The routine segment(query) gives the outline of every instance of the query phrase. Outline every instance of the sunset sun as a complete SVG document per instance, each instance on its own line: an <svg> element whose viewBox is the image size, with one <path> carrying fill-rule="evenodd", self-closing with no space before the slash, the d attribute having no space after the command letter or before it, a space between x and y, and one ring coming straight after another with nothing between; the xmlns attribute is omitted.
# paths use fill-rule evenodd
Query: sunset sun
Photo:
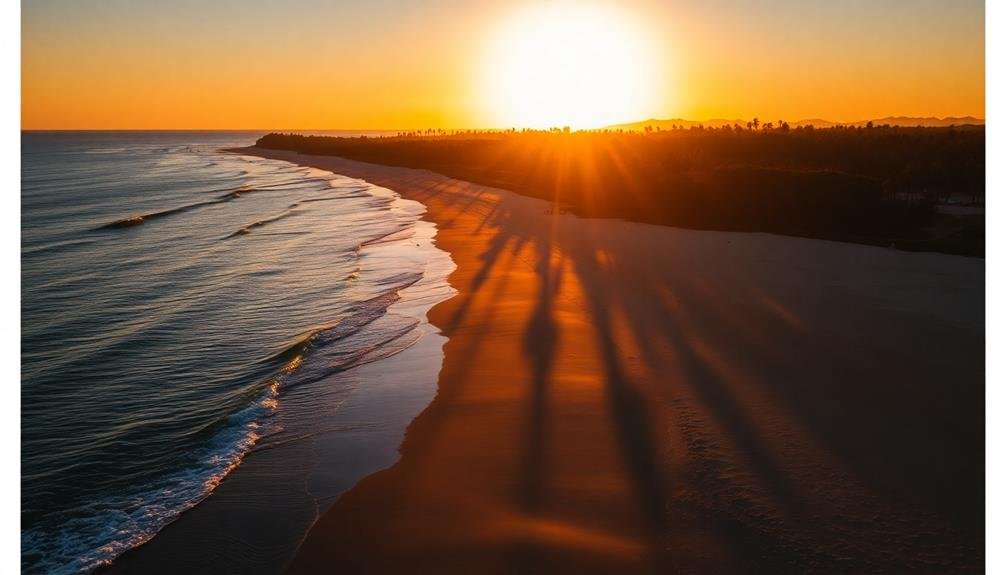
<svg viewBox="0 0 1006 575"><path fill-rule="evenodd" d="M656 50L649 42L642 26L614 7L598 5L549 4L525 8L505 21L491 40L483 72L485 76L484 88L490 111L498 122L506 126L540 128L565 125L575 128L594 128L614 123L635 120L653 115L653 105L661 99L658 89L661 72Z"/></svg>

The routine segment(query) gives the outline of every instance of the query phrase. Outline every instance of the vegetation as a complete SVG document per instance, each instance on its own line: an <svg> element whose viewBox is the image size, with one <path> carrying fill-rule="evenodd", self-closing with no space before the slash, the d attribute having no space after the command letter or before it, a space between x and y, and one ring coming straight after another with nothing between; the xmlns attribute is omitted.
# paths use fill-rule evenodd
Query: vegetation
<svg viewBox="0 0 1006 575"><path fill-rule="evenodd" d="M876 127L815 129L808 127L792 128L785 122L762 122L754 118L747 126L729 125L714 129L646 129L641 132L601 131L569 133L569 129L449 132L432 130L375 138L347 138L270 134L258 140L257 146L320 155L335 155L362 161L424 169L549 200L586 217L611 217L690 228L769 232L876 244L904 249L979 255L984 254L984 215L952 216L940 213L944 204L982 205L984 201L984 129L980 127L954 128L914 128Z"/></svg>

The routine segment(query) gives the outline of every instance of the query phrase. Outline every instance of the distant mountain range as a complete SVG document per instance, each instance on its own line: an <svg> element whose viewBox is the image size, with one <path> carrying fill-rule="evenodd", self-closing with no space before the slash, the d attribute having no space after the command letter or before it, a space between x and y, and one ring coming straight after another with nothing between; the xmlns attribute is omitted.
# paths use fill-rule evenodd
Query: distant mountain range
<svg viewBox="0 0 1006 575"><path fill-rule="evenodd" d="M810 125L816 128L826 128L838 125L859 127L866 126L871 120L874 126L888 125L902 127L924 127L973 126L984 126L985 120L971 116L938 118L929 117L888 116L889 117L851 122L836 122L817 118L807 119L788 123L792 128ZM738 125L745 127L750 120L732 119L734 120L720 118L703 121L688 120L676 118L663 120L653 119L637 122L607 126L608 129L637 130L642 130L647 126L658 127L662 130L672 129L677 126L685 129L701 125L708 128L718 128L724 125ZM777 125L780 119L758 118L762 123L771 122Z"/></svg>

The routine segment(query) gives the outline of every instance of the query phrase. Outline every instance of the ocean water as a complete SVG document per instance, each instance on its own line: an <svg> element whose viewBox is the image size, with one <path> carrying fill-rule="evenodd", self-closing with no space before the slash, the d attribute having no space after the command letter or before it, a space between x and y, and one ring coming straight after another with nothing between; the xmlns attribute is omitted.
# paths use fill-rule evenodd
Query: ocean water
<svg viewBox="0 0 1006 575"><path fill-rule="evenodd" d="M370 422L380 426L380 404L396 393L412 393L403 386L380 386L380 370L363 371L437 334L424 320L428 308L453 294L445 279L453 268L449 255L434 246L435 227L421 219L423 206L366 182L292 164L225 152L223 148L253 144L258 133L26 133L22 135L22 392L22 569L27 572L75 573L88 571L153 538L159 531L207 498L252 453L285 446L320 433L350 438L360 429L333 427L334 415L356 389L364 389Z"/></svg>

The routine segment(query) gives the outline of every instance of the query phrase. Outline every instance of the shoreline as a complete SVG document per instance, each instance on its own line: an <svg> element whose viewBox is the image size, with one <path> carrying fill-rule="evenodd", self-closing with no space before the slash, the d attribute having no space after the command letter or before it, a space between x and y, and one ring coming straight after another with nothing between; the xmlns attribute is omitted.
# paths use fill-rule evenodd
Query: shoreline
<svg viewBox="0 0 1006 575"><path fill-rule="evenodd" d="M362 235L355 239L355 271L343 282L329 269L329 278L319 284L329 290L360 289L369 298L333 317L282 353L290 355L284 369L271 378L275 409L256 423L257 439L203 499L186 509L146 540L128 549L96 570L103 573L174 573L185 570L201 572L224 563L234 572L281 572L291 560L311 524L343 492L367 475L393 464L398 459L398 448L408 423L429 404L435 393L445 339L427 319L427 312L436 302L454 296L446 277L455 267L449 253L435 247L436 226L423 219L424 206L386 189L353 180L353 186L366 188L368 195L386 202L386 212L372 213L390 226L382 236ZM377 337L381 346L340 345L339 341L372 341ZM334 330L348 324L353 339L343 338ZM373 276L387 279L391 284L373 284ZM345 178L334 177L336 182L346 186ZM287 162L272 162L286 168Z"/></svg>
<svg viewBox="0 0 1006 575"><path fill-rule="evenodd" d="M459 295L430 309L428 319L448 337L436 398L409 426L396 465L365 478L342 496L311 529L290 571L519 571L651 572L668 570L731 571L754 566L766 569L981 569L983 536L981 423L967 420L983 410L983 260L761 234L695 231L618 221L547 215L545 202L428 172L249 147L233 151L305 164L374 183L421 202L438 228L437 243L459 266L448 279Z"/></svg>

